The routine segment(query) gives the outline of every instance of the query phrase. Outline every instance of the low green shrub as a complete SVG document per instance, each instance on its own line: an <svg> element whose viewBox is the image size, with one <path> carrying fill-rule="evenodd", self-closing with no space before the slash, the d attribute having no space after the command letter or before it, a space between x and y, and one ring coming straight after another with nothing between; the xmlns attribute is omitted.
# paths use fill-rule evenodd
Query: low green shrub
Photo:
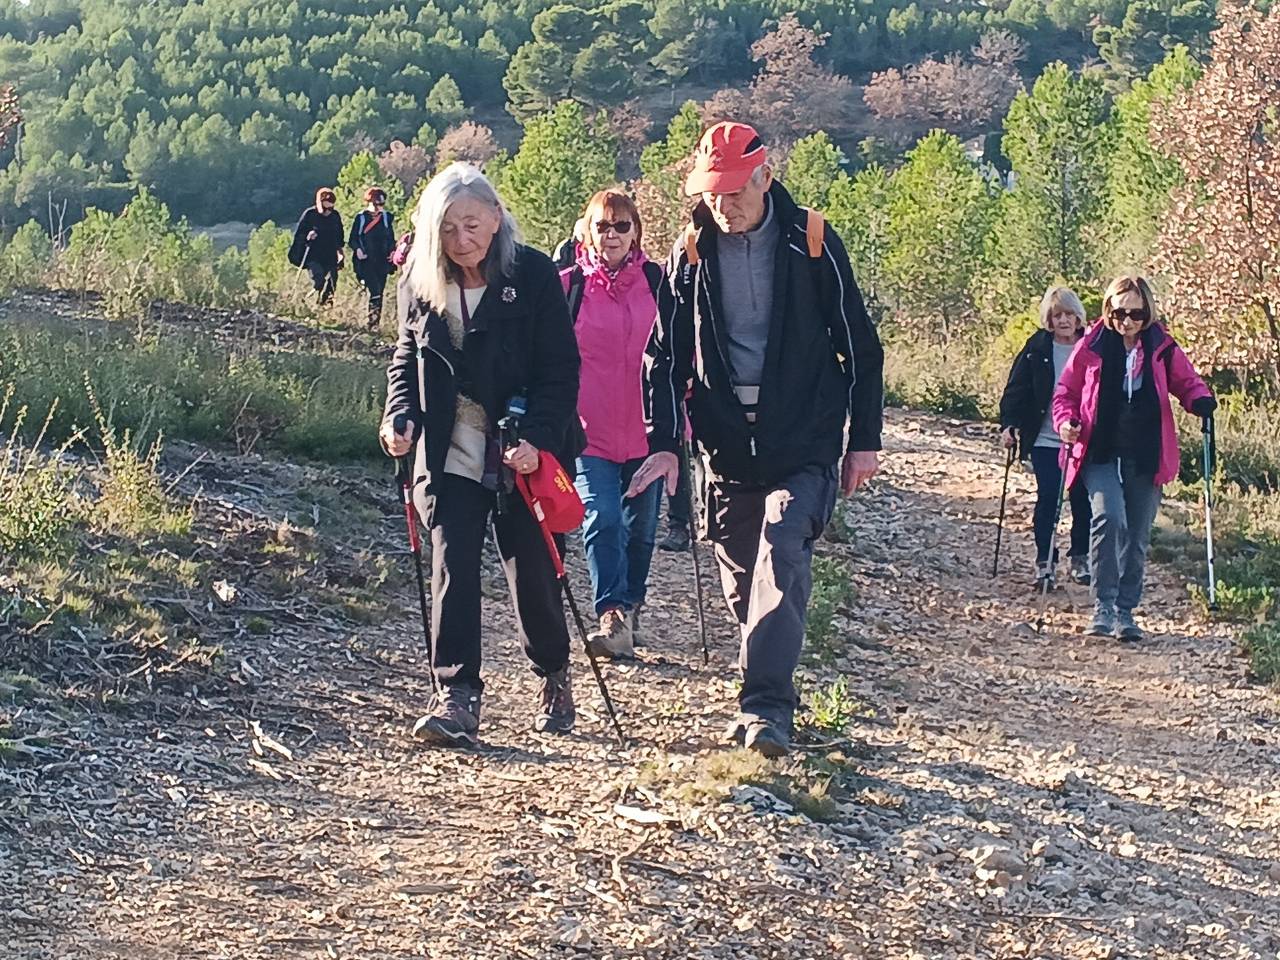
<svg viewBox="0 0 1280 960"><path fill-rule="evenodd" d="M855 597L850 568L846 561L832 556L814 556L812 568L812 590L808 604L805 637L808 657L813 661L824 662L834 659L843 646L840 641L836 616L842 608L852 603Z"/></svg>
<svg viewBox="0 0 1280 960"><path fill-rule="evenodd" d="M79 510L72 493L74 478L60 466L58 456L47 456L39 450L56 409L54 405L28 444L20 437L27 420L28 409L25 405L15 410L0 457L0 556L7 564L20 559L52 554L63 545L65 533L79 517ZM5 430L15 390L9 385L0 401L0 431Z"/></svg>
<svg viewBox="0 0 1280 960"><path fill-rule="evenodd" d="M1280 680L1280 621L1272 620L1253 625L1242 633L1240 640L1243 648L1249 658L1252 673L1258 680L1268 683L1275 683Z"/></svg>

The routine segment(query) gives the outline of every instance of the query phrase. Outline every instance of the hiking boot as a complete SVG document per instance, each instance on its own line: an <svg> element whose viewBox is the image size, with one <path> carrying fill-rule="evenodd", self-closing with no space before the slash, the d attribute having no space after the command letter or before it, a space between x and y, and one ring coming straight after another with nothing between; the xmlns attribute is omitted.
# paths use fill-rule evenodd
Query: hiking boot
<svg viewBox="0 0 1280 960"><path fill-rule="evenodd" d="M642 629L640 619L641 604L633 608L630 612L630 625L632 633L632 639L633 647L639 647L645 645L647 639Z"/></svg>
<svg viewBox="0 0 1280 960"><path fill-rule="evenodd" d="M737 714L724 731L723 739L727 743L734 743L739 746L744 746L748 728L755 718L742 714Z"/></svg>
<svg viewBox="0 0 1280 960"><path fill-rule="evenodd" d="M1038 592L1051 591L1056 588L1056 578L1053 564L1047 561L1045 562L1037 562L1035 570L1035 590Z"/></svg>
<svg viewBox="0 0 1280 960"><path fill-rule="evenodd" d="M770 758L778 758L786 756L790 751L790 738L780 725L761 718L756 718L746 727L744 745L748 749Z"/></svg>
<svg viewBox="0 0 1280 960"><path fill-rule="evenodd" d="M1096 605L1089 632L1093 636L1111 637L1115 634L1117 621L1116 610L1108 606Z"/></svg>
<svg viewBox="0 0 1280 960"><path fill-rule="evenodd" d="M573 729L576 719L576 714L570 680L569 668L566 664L561 670L543 677L541 683L538 713L534 722L535 732L556 733L568 733Z"/></svg>
<svg viewBox="0 0 1280 960"><path fill-rule="evenodd" d="M602 613L599 629L588 636L588 646L593 655L612 659L630 659L634 657L634 643L631 625L628 615L620 608L611 608Z"/></svg>
<svg viewBox="0 0 1280 960"><path fill-rule="evenodd" d="M1129 642L1137 642L1145 638L1142 630L1136 623L1131 610L1119 610L1116 614L1114 632L1118 640Z"/></svg>
<svg viewBox="0 0 1280 960"><path fill-rule="evenodd" d="M434 700L430 712L420 718L414 725L413 732L414 737L425 742L446 746L472 746L476 745L480 713L480 694L478 690L463 686L445 687Z"/></svg>
<svg viewBox="0 0 1280 960"><path fill-rule="evenodd" d="M659 549L670 552L684 552L690 550L690 535L686 526L671 526L668 531L666 538L659 544Z"/></svg>
<svg viewBox="0 0 1280 960"><path fill-rule="evenodd" d="M1090 563L1087 555L1069 557L1070 571L1070 576L1075 583L1082 585L1089 585L1091 581Z"/></svg>

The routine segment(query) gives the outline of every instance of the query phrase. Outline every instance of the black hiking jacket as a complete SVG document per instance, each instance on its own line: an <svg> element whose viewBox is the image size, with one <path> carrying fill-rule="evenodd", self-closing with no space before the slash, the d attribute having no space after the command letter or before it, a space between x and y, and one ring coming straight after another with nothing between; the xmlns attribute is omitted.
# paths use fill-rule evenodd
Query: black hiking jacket
<svg viewBox="0 0 1280 960"><path fill-rule="evenodd" d="M719 479L756 486L771 486L804 466L836 464L843 451L875 451L881 448L883 392L883 350L854 278L843 244L831 226L826 224L821 258L809 257L806 241L807 214L776 181L769 191L781 231L776 258L773 304L755 424L749 424L732 382L720 287L737 279L718 276L717 228L704 204L693 210L698 262L690 266L683 239L678 241L667 263L658 295L658 317L647 353L645 375L645 412L651 452L679 452L684 435L684 406L694 435L708 457L711 472Z"/></svg>
<svg viewBox="0 0 1280 960"><path fill-rule="evenodd" d="M459 392L463 392L485 408L493 435L513 396L525 396L528 410L519 424L519 437L540 450L548 451L572 473L575 459L586 445L576 408L580 359L558 271L547 256L522 244L509 276L489 285L476 310L460 351L454 348L445 318L411 295L399 295L399 336L389 368L384 423L403 415L420 429L415 456L415 499L425 523L432 523L433 505L432 477L442 474L452 435Z"/></svg>
<svg viewBox="0 0 1280 960"><path fill-rule="evenodd" d="M1053 333L1043 329L1031 335L1014 361L1000 403L1000 424L1002 429L1011 427L1017 432L1019 460L1028 458L1050 406L1055 385L1055 373L1053 361Z"/></svg>
<svg viewBox="0 0 1280 960"><path fill-rule="evenodd" d="M297 224L289 255L290 261L296 266L303 266L304 252L306 265L313 263L330 268L338 266L338 255L344 244L344 230L340 214L335 210L325 216L313 206L306 209ZM310 242L305 239L310 230L315 230L318 236Z"/></svg>
<svg viewBox="0 0 1280 960"><path fill-rule="evenodd" d="M375 272L385 275L397 269L390 261L390 256L395 249L397 241L393 226L392 214L382 210L377 223L367 229L374 216L367 210L361 210L353 220L348 245L352 251L353 265L357 276L363 279L366 273ZM363 260L356 256L356 250L363 250L367 256Z"/></svg>

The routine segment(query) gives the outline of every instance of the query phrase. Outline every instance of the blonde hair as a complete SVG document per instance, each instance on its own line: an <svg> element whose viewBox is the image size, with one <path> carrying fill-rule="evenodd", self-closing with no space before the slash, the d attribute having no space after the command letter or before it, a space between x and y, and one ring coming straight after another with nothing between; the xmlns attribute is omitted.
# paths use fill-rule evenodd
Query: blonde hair
<svg viewBox="0 0 1280 960"><path fill-rule="evenodd" d="M1146 279L1135 274L1126 274L1115 278L1107 287L1103 296L1101 315L1103 323L1109 328L1118 331L1113 318L1111 302L1113 297L1130 292L1137 292L1141 297L1148 317L1142 327L1143 331L1157 321L1157 304L1151 287Z"/></svg>
<svg viewBox="0 0 1280 960"><path fill-rule="evenodd" d="M598 253L595 243L594 223L608 210L612 210L615 217L620 215L632 221L633 250L641 250L643 237L641 216L635 201L620 189L615 187L599 191L590 198L578 223L581 234L578 240L589 249Z"/></svg>
<svg viewBox="0 0 1280 960"><path fill-rule="evenodd" d="M496 207L500 215L499 229L494 235L483 263L486 280L492 284L510 275L515 262L519 231L514 219L502 205L496 190L479 169L456 160L434 176L424 190L413 213L414 242L405 266L403 283L407 284L411 294L437 312L443 312L446 304L446 290L448 283L456 278L457 268L447 259L441 237L442 224L450 206L459 199L471 198Z"/></svg>
<svg viewBox="0 0 1280 960"><path fill-rule="evenodd" d="M1046 291L1041 300L1039 311L1041 325L1046 329L1052 329L1051 317L1056 312L1062 312L1074 314L1078 319L1077 328L1083 326L1086 318L1084 306L1077 295L1070 288L1063 286L1051 286Z"/></svg>

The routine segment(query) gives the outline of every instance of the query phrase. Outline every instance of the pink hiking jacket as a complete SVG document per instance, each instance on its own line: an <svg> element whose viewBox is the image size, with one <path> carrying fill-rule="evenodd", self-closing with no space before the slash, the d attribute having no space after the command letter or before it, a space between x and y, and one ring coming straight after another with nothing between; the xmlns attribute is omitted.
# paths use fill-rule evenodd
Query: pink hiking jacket
<svg viewBox="0 0 1280 960"><path fill-rule="evenodd" d="M1051 410L1054 428L1059 431L1064 424L1076 419L1080 424L1080 437L1068 452L1064 450L1066 461L1066 485L1073 485L1087 459L1089 442L1096 424L1102 363L1096 344L1104 325L1096 321L1075 346L1053 395ZM1213 394L1194 369L1186 355L1162 326L1158 326L1151 369L1161 414L1161 437L1159 462L1154 480L1158 487L1177 477L1179 466L1179 450L1169 395L1176 397L1188 412L1195 399ZM1143 364L1142 347L1139 343L1136 363Z"/></svg>
<svg viewBox="0 0 1280 960"><path fill-rule="evenodd" d="M575 328L581 359L578 408L588 442L583 454L619 463L647 456L649 452L642 403L642 368L644 356L656 319L657 308L643 269L647 258L637 248L613 278L594 255L580 246L577 266L583 270L585 283ZM561 272L561 281L568 294L573 267Z"/></svg>

